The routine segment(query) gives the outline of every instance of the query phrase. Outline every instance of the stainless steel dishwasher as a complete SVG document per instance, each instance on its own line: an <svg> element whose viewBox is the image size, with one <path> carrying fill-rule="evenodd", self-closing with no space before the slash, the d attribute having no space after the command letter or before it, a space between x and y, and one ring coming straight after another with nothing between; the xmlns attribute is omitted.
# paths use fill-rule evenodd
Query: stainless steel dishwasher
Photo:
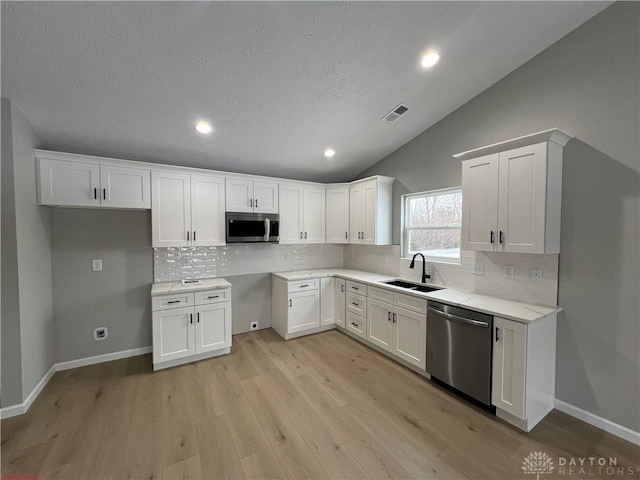
<svg viewBox="0 0 640 480"><path fill-rule="evenodd" d="M491 404L492 343L493 316L482 313L429 300L427 318L427 353L426 370L435 378L487 405Z"/></svg>

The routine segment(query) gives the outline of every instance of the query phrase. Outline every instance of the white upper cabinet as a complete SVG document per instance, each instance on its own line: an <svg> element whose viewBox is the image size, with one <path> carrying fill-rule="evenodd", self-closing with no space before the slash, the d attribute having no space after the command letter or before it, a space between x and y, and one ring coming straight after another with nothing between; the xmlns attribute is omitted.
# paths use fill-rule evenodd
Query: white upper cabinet
<svg viewBox="0 0 640 480"><path fill-rule="evenodd" d="M281 244L318 243L324 243L325 233L325 187L305 187L298 185L280 184L280 218L279 231Z"/></svg>
<svg viewBox="0 0 640 480"><path fill-rule="evenodd" d="M225 244L224 205L225 191L225 183L223 178L203 175L192 175L172 172L154 171L152 175L152 191L153 195L152 216L152 238L154 247L185 246L213 246Z"/></svg>
<svg viewBox="0 0 640 480"><path fill-rule="evenodd" d="M354 182L350 187L349 211L350 243L377 245L390 245L392 240L392 188L393 178L380 176L360 182Z"/></svg>
<svg viewBox="0 0 640 480"><path fill-rule="evenodd" d="M344 244L349 243L349 186L338 186L336 187L328 186L326 190L326 230L325 228L326 243L333 243Z"/></svg>
<svg viewBox="0 0 640 480"><path fill-rule="evenodd" d="M247 179L226 178L226 211L235 212L278 213L278 184L271 182L255 181Z"/></svg>
<svg viewBox="0 0 640 480"><path fill-rule="evenodd" d="M93 157L87 157L50 152L36 151L36 155L40 155L37 162L39 204L54 206L116 208L131 209L149 209L151 205L150 196L150 169L134 168L116 165L115 161L108 163L101 163ZM57 158L47 158L46 153Z"/></svg>
<svg viewBox="0 0 640 480"><path fill-rule="evenodd" d="M525 253L560 253L560 225L562 170L562 150L570 136L558 130L552 130L456 155L463 160L462 167L463 208L462 227L462 249L473 250Z"/></svg>

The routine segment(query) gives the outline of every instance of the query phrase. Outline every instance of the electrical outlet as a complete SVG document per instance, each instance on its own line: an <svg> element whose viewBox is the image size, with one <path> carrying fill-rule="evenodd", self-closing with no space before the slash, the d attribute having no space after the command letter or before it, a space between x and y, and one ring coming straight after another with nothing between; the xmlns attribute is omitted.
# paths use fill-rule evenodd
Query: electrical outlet
<svg viewBox="0 0 640 480"><path fill-rule="evenodd" d="M108 331L106 327L99 327L94 330L94 340L96 341L100 341L106 339L108 336Z"/></svg>
<svg viewBox="0 0 640 480"><path fill-rule="evenodd" d="M541 282L543 277L543 270L540 268L532 268L530 271L530 280L534 282Z"/></svg>
<svg viewBox="0 0 640 480"><path fill-rule="evenodd" d="M259 323L258 321L254 321L250 323L250 330L257 330L259 327Z"/></svg>
<svg viewBox="0 0 640 480"><path fill-rule="evenodd" d="M515 269L515 267L511 265L504 265L503 270L503 277L506 279L514 279Z"/></svg>
<svg viewBox="0 0 640 480"><path fill-rule="evenodd" d="M474 263L473 268L473 275L484 276L485 274L485 267L484 263Z"/></svg>
<svg viewBox="0 0 640 480"><path fill-rule="evenodd" d="M93 259L92 262L92 271L102 271L102 259Z"/></svg>

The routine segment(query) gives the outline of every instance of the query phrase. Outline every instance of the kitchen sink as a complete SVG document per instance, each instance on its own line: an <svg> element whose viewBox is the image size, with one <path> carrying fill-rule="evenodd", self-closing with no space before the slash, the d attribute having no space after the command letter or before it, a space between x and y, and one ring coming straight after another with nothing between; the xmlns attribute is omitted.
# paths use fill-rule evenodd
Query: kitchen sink
<svg viewBox="0 0 640 480"><path fill-rule="evenodd" d="M441 289L441 287L428 286L421 284L417 284L400 280L393 280L391 281L383 282L386 284L410 290L422 292L429 292L436 291Z"/></svg>

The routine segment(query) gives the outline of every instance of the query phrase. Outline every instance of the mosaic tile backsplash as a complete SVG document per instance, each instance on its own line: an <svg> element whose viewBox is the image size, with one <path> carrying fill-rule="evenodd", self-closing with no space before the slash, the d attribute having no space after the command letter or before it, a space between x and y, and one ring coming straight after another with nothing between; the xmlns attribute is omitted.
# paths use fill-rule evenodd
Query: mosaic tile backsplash
<svg viewBox="0 0 640 480"><path fill-rule="evenodd" d="M180 247L154 248L154 281L159 282L219 277L260 273L321 268L337 268L343 266L343 246L330 244L314 245L245 244L238 244L216 247Z"/></svg>

